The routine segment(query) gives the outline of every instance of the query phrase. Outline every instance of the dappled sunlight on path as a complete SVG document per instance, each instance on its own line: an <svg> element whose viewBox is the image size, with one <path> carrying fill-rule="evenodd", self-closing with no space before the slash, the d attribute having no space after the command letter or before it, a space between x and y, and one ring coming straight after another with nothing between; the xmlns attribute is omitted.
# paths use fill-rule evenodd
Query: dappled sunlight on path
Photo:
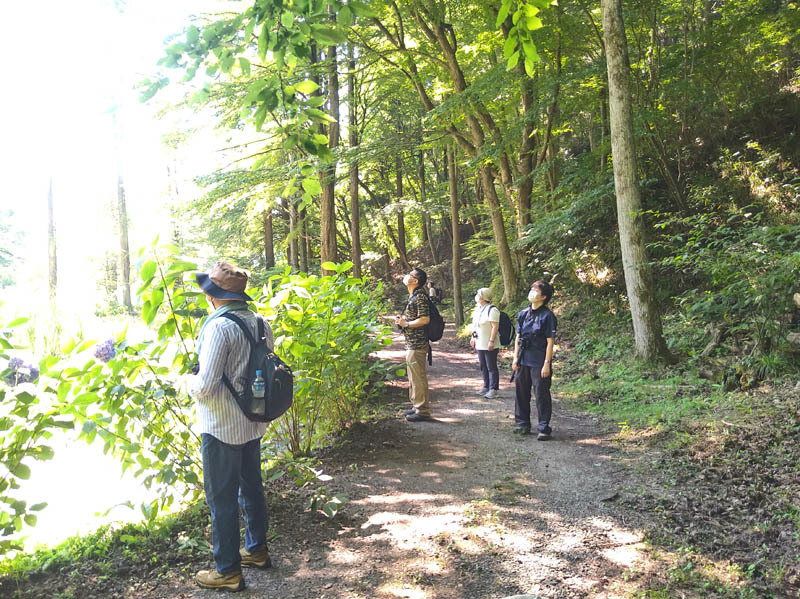
<svg viewBox="0 0 800 599"><path fill-rule="evenodd" d="M326 457L326 469L351 500L337 523L308 524L327 530L326 543L313 545L285 530L272 546L276 569L246 574L254 596L313 597L450 599L496 597L530 593L542 598L580 598L607 599L625 596L625 577L639 575L649 567L642 549L642 532L613 509L613 500L626 474L625 464L593 419L564 413L556 398L553 421L555 432L552 441L539 444L534 437L513 437L513 389L501 370L501 396L490 400L474 394L480 383L475 355L456 344L449 329L444 340L433 348L433 365L428 368L434 421L408 424L399 413L408 406L406 380L393 382L388 390L396 400L397 417L355 428L344 445ZM382 357L402 363L405 354L397 334L395 344L381 351ZM197 590L192 596L213 596Z"/></svg>

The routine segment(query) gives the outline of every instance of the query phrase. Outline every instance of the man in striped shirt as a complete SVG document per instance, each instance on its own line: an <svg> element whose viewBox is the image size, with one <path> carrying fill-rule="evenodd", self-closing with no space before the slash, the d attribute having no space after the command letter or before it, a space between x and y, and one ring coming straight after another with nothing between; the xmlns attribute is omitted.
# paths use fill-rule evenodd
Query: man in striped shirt
<svg viewBox="0 0 800 599"><path fill-rule="evenodd" d="M228 263L219 262L207 273L198 273L195 278L215 310L206 320L198 337L199 371L188 379L189 395L196 403L196 413L201 440L205 497L211 513L213 552L216 566L215 570L200 570L196 576L196 583L203 588L238 591L245 587L241 566L270 567L271 563L266 544L268 516L261 476L260 440L266 430L266 424L250 421L239 408L233 396L222 382L223 373L240 391L246 382L250 345L236 323L219 315L232 311L250 327L254 337L257 333L256 315L245 302L252 299L244 292L248 277L244 271ZM245 546L240 550L239 507L246 523ZM266 345L273 347L273 331L265 321Z"/></svg>

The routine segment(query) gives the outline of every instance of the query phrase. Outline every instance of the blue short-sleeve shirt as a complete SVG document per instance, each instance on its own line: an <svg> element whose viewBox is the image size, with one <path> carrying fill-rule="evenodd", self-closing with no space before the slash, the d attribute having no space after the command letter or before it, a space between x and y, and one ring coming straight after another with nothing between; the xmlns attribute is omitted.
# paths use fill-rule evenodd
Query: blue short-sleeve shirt
<svg viewBox="0 0 800 599"><path fill-rule="evenodd" d="M541 367L544 363L548 338L555 338L557 327L557 319L551 310L545 306L541 306L535 310L528 307L518 313L516 331L521 343L525 336L530 339L527 347L520 351L519 363L524 366L535 367Z"/></svg>

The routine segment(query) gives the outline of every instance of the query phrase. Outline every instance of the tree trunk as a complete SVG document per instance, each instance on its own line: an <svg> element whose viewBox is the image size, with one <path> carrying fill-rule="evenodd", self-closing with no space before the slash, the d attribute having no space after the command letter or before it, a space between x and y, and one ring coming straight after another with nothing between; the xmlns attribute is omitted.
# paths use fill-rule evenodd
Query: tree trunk
<svg viewBox="0 0 800 599"><path fill-rule="evenodd" d="M321 263L330 262L337 262L336 225L335 214L335 191L336 159L322 165L319 175L322 191L320 201L320 253ZM327 93L329 105L328 110L329 115L334 119L327 127L328 147L335 152L339 142L340 114L338 73L337 68L336 46L328 46L326 59L327 67ZM322 269L323 275L334 274L330 270Z"/></svg>
<svg viewBox="0 0 800 599"><path fill-rule="evenodd" d="M407 255L406 236L405 232L404 211L402 203L403 192L402 171L402 162L398 153L395 160L396 181L397 211L397 230L398 248L405 260Z"/></svg>
<svg viewBox="0 0 800 599"><path fill-rule="evenodd" d="M275 266L274 247L273 216L271 210L265 210L263 214L263 235L264 245L265 267L268 270Z"/></svg>
<svg viewBox="0 0 800 599"><path fill-rule="evenodd" d="M360 227L360 211L358 185L359 165L357 161L351 159L349 166L350 225L351 241L351 259L353 263L353 276L357 278L362 277ZM348 51L348 109L349 113L348 130L349 145L351 149L356 148L359 144L357 124L357 118L355 86L355 62L353 45L351 44Z"/></svg>
<svg viewBox="0 0 800 599"><path fill-rule="evenodd" d="M289 225L289 242L287 250L288 256L288 262L294 271L299 271L298 256L298 238L299 234L298 227L298 213L296 205L294 201L290 199L288 201Z"/></svg>
<svg viewBox="0 0 800 599"><path fill-rule="evenodd" d="M49 183L49 187L47 204L48 208L48 255L49 277L49 294L51 299L56 297L57 283L57 263L56 240L56 235L54 218L53 197L53 181L51 176Z"/></svg>
<svg viewBox="0 0 800 599"><path fill-rule="evenodd" d="M459 223L459 207L455 163L454 148L449 147L447 151L447 165L449 189L450 211L450 218L453 225L452 230L452 255L453 303L456 326L459 330L464 323L464 317L462 297L461 270L461 253Z"/></svg>
<svg viewBox="0 0 800 599"><path fill-rule="evenodd" d="M660 316L653 293L653 282L646 251L641 211L641 199L637 176L628 54L620 0L601 0L604 44L607 56L611 141L619 232L626 287L632 314L636 354L638 358L647 361L669 357L663 337Z"/></svg>
<svg viewBox="0 0 800 599"><path fill-rule="evenodd" d="M298 240L299 252L299 270L308 274L310 266L310 257L311 253L310 248L308 230L308 224L307 211L304 207L299 213L298 232L299 242Z"/></svg>
<svg viewBox="0 0 800 599"><path fill-rule="evenodd" d="M428 209L427 202L426 173L424 158L424 152L419 151L419 158L420 199L423 211L423 238L428 242L431 252L432 262L434 265L439 263L438 253L436 247L436 241L434 237L431 225L431 217Z"/></svg>
<svg viewBox="0 0 800 599"><path fill-rule="evenodd" d="M504 293L500 303L509 304L514 298L517 291L517 278L507 238L502 210L494 183L494 175L487 165L481 165L479 168L486 204L489 210L495 239L497 243L498 258L504 285Z"/></svg>
<svg viewBox="0 0 800 599"><path fill-rule="evenodd" d="M124 307L128 312L132 312L133 308L131 300L130 281L130 259L128 229L128 222L124 184L121 173L118 177L118 206L117 204L120 238L120 251L119 255L120 269L122 280L122 303Z"/></svg>

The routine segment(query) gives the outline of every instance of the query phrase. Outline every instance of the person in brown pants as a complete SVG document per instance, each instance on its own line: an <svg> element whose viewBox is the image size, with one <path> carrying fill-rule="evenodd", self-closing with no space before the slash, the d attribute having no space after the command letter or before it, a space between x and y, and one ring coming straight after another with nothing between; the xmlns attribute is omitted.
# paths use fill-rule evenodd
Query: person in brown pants
<svg viewBox="0 0 800 599"><path fill-rule="evenodd" d="M411 422L417 422L431 420L426 367L426 361L429 343L425 327L430 321L430 313L427 294L425 290L427 275L422 269L415 268L403 277L403 284L407 287L409 294L409 299L403 314L395 317L395 323L403 332L405 338L406 358L409 381L409 397L413 407L405 412L406 419Z"/></svg>

